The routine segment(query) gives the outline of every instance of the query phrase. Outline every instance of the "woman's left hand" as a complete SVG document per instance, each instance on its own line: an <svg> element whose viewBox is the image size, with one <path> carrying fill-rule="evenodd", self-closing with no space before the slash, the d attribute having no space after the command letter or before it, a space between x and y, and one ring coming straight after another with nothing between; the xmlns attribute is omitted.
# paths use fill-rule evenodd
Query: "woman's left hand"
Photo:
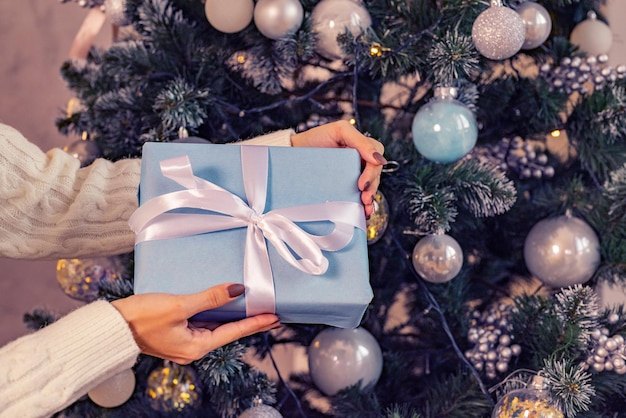
<svg viewBox="0 0 626 418"><path fill-rule="evenodd" d="M291 138L292 145L296 147L306 147L353 148L358 151L364 163L364 168L358 180L358 187L361 192L361 200L364 205L366 218L374 212L374 200L380 181L380 177L383 166L388 161L383 157L384 147L378 140L367 137L361 133L351 124L347 121L341 120L316 127L301 133L293 134Z"/></svg>

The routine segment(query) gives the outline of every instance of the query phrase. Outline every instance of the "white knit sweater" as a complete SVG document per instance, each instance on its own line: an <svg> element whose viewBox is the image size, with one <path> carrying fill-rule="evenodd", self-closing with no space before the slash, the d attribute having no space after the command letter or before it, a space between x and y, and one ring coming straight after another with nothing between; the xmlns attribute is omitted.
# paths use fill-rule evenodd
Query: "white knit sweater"
<svg viewBox="0 0 626 418"><path fill-rule="evenodd" d="M137 192L140 176L140 159L128 159L115 162L100 159L82 169L78 160L58 148L45 153L12 128L0 123L0 257L26 259L48 259L112 255L133 251L134 236L127 223L129 217L137 207ZM96 301L78 309L45 328L20 338L0 348L0 418L46 417L68 406L101 382L133 366L140 351L124 319L114 307L105 301ZM240 143L289 146L292 130L283 130Z"/></svg>

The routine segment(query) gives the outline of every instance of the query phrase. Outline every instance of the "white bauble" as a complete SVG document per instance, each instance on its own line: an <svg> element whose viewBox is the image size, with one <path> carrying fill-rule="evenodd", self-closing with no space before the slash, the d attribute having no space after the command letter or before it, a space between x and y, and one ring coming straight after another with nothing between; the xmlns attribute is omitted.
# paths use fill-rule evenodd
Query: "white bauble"
<svg viewBox="0 0 626 418"><path fill-rule="evenodd" d="M608 53L611 48L613 35L611 30L608 25L597 19L596 13L590 12L587 19L575 26L570 35L570 42L578 46L580 50L591 56L595 56Z"/></svg>
<svg viewBox="0 0 626 418"><path fill-rule="evenodd" d="M536 48L544 43L549 37L552 27L552 21L548 11L541 5L532 1L528 1L518 6L516 10L522 19L525 26L525 41L522 47L522 49L528 50Z"/></svg>
<svg viewBox="0 0 626 418"><path fill-rule="evenodd" d="M205 12L207 19L212 26L219 31L226 33L233 33L238 32L244 29L251 23L253 18L254 4L253 0L230 0L226 3L219 0L206 0L205 7Z"/></svg>
<svg viewBox="0 0 626 418"><path fill-rule="evenodd" d="M135 375L132 369L128 369L108 379L92 389L88 393L88 397L96 404L105 408L113 408L123 404L132 396L136 382Z"/></svg>
<svg viewBox="0 0 626 418"><path fill-rule="evenodd" d="M265 37L275 40L279 39L295 32L299 29L302 23L304 12L303 8L299 0L259 0L254 9L254 22L257 28Z"/></svg>
<svg viewBox="0 0 626 418"><path fill-rule="evenodd" d="M427 235L420 239L415 246L412 255L412 262L415 269L420 276L425 280L432 283L443 283L452 279L457 276L461 269L463 264L463 253L461 248L457 241L449 235L443 234Z"/></svg>
<svg viewBox="0 0 626 418"><path fill-rule="evenodd" d="M494 60L502 60L510 57L519 52L525 40L526 29L523 20L517 12L505 6L493 5L481 13L474 22L472 29L472 39L477 50L485 57Z"/></svg>
<svg viewBox="0 0 626 418"><path fill-rule="evenodd" d="M370 14L362 4L353 0L323 0L315 6L311 13L312 29L317 35L317 52L321 55L328 59L333 60L342 58L344 54L337 42L337 36L344 33L347 28L354 37L362 31L368 28L372 22Z"/></svg>

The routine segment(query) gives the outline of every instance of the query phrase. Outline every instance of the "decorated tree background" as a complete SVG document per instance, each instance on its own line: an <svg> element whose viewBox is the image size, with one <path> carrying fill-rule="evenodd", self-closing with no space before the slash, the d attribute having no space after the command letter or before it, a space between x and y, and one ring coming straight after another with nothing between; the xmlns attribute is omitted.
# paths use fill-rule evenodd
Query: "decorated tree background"
<svg viewBox="0 0 626 418"><path fill-rule="evenodd" d="M97 156L113 160L139 156L145 141L171 142L197 136L213 143L226 143L285 128L300 130L343 119L385 144L385 165L375 214L368 220L370 282L375 294L358 330L339 330L320 325L295 324L218 349L190 366L181 366L142 355L131 374L119 379L135 381L123 397L104 387L63 411L59 416L175 416L500 417L520 416L522 409L545 416L619 417L625 404L625 319L621 308L605 309L596 293L600 284L623 285L625 213L624 68L606 64L611 35L599 1L370 0L359 3L349 0L232 0L227 6L215 0L85 0L79 5L107 15L119 29L115 43L108 49L89 48L64 64L60 72L75 95L70 111L58 118L58 130L83 137L67 148L87 165ZM87 301L100 297L114 299L133 293L131 254L113 259L59 260L59 280L70 296ZM271 379L255 365L258 359L271 360L281 346L304 347L310 371ZM34 326L50 318L42 311L28 317Z"/></svg>

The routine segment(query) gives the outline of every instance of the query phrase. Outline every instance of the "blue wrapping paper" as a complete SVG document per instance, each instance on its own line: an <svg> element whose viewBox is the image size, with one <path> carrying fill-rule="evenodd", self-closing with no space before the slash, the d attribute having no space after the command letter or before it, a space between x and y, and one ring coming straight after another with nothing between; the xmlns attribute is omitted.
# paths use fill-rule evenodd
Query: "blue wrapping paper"
<svg viewBox="0 0 626 418"><path fill-rule="evenodd" d="M273 275L277 314L284 323L324 324L344 328L353 328L359 325L364 312L373 296L369 280L366 234L363 230L354 227L354 234L349 244L339 251L323 251L329 262L329 269L322 275L311 275L298 270L284 260L270 243L268 250ZM177 294L194 293L223 282L243 282L243 264L246 228L228 230L170 239L138 242L135 249L135 294L158 292ZM360 203L360 193L357 187L357 180L360 173L360 156L352 149L268 147L269 160L266 211L325 202L346 201ZM245 200L240 146L185 143L146 143L143 150L139 205L155 197L182 190L182 186L162 175L160 167L161 161L186 155L190 160L194 175L214 183ZM198 320L224 322L246 317L245 296L223 307L200 313L193 318ZM332 230L333 223L323 222L297 223L301 228L313 234L326 234ZM202 212L195 209L176 209L179 213Z"/></svg>

